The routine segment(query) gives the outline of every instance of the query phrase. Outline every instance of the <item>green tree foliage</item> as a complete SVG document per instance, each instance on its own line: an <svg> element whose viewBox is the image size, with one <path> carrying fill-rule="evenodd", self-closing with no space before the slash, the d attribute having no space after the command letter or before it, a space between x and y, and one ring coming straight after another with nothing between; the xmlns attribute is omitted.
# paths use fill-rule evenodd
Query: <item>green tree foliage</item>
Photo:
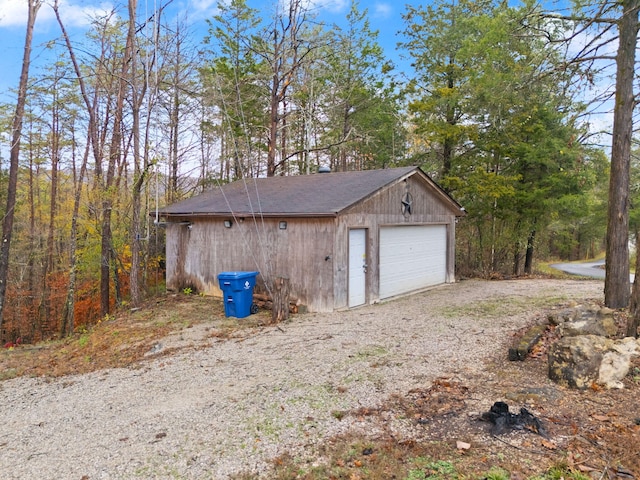
<svg viewBox="0 0 640 480"><path fill-rule="evenodd" d="M468 105L472 98L472 75L480 71L477 56L473 50L484 33L479 28L478 21L481 15L488 14L494 7L491 1L464 0L460 2L439 1L427 6L409 6L404 16L406 27L404 34L407 40L401 44L411 58L416 74L407 84L406 92L409 97L409 109L416 127L416 133L424 138L427 144L426 157L415 159L426 165L425 170L434 172L439 176L446 176L452 167L454 158L463 154L465 149L475 137L475 125L470 121L473 113Z"/></svg>
<svg viewBox="0 0 640 480"><path fill-rule="evenodd" d="M336 170L355 170L395 165L403 156L404 147L402 126L399 117L399 107L393 85L388 78L393 66L385 60L382 50L377 41L378 32L371 30L366 10L360 12L358 3L354 1L346 18L346 26L333 29L323 53L322 74L327 123L327 128L323 134L327 144L336 145L331 148L332 156L331 166Z"/></svg>
<svg viewBox="0 0 640 480"><path fill-rule="evenodd" d="M220 179L234 179L244 175L309 173L323 163L341 171L397 164L404 155L404 133L398 98L390 74L392 67L384 57L375 32L370 29L366 11L360 11L356 2L352 4L343 27L335 25L330 28L312 25L307 11L297 2L278 7L273 17L263 19L242 0L219 5L220 14L211 20L207 64L200 70L206 90L205 100L211 107L204 127L215 133L220 142L222 168Z"/></svg>
<svg viewBox="0 0 640 480"><path fill-rule="evenodd" d="M219 13L209 23L210 35L205 38L207 49L207 62L201 69L201 80L205 88L204 103L208 108L202 128L214 135L214 139L220 141L220 169L218 178L229 180L242 178L247 171L250 175L259 169L253 167L259 163L260 151L265 152L259 146L264 137L264 126L266 122L266 97L258 86L261 73L261 65L252 48L252 42L259 24L259 12L249 7L244 0L234 0L230 3L218 2Z"/></svg>
<svg viewBox="0 0 640 480"><path fill-rule="evenodd" d="M472 272L532 273L534 246L548 243L548 228L557 218L566 198L589 194L598 177L592 173L594 153L586 149L580 140L585 132L577 121L582 110L564 87L570 80L565 74L550 74L549 66L562 62L523 22L527 10L478 1L451 4L440 2L423 9L411 9L407 16L410 41L406 45L419 72L417 81L409 82L407 93L413 98L410 107L417 119L417 135L422 132L435 155L424 159L428 170L438 172L442 185L470 211L466 235L459 235L466 244L459 262Z"/></svg>
<svg viewBox="0 0 640 480"><path fill-rule="evenodd" d="M631 144L634 124L634 111L637 105L636 76L636 55L639 26L640 0L625 0L617 2L607 0L581 1L572 2L572 8L567 15L556 12L535 13L536 20L561 22L564 28L559 37L548 36L550 42L568 49L565 66L584 65L582 69L585 80L581 82L586 85L597 85L603 78L610 83L615 83L615 87L593 95L592 105L601 105L610 101L613 123L611 131L611 154L608 199L606 245L605 305L612 308L626 308L630 301L629 277L629 197Z"/></svg>

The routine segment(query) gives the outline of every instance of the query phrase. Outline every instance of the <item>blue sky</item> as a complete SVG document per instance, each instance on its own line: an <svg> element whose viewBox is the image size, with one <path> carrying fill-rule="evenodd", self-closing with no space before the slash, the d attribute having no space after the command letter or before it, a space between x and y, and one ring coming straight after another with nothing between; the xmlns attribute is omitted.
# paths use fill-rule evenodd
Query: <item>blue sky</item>
<svg viewBox="0 0 640 480"><path fill-rule="evenodd" d="M25 29L27 14L27 0L0 0L0 91L0 101L8 101L8 90L17 86L21 67L25 35ZM419 0L411 0L402 2L383 0L361 0L359 6L361 10L367 9L372 30L379 30L379 42L388 57L399 63L396 48L398 39L397 32L403 28L402 17L406 3L419 3ZM81 37L88 27L89 19L97 14L110 11L117 6L121 12L126 12L126 0L59 0L61 16L72 36ZM54 0L46 0L38 14L33 43L32 64L34 70L46 62L49 51L46 47L47 42L59 37L60 33L53 11L49 4ZM216 0L173 0L168 11L170 15L182 15L188 11L188 21L199 35L205 35L207 27L205 20L215 14ZM313 7L318 11L320 19L328 24L339 23L344 20L350 5L349 0L311 0L316 2ZM141 14L148 10L151 14L164 0L138 0L138 7ZM273 2L266 0L249 0L249 6L262 10L267 16Z"/></svg>
<svg viewBox="0 0 640 480"><path fill-rule="evenodd" d="M0 0L0 77L0 102L12 102L16 96L9 91L17 87L21 66L25 33L27 0ZM425 4L420 0L359 0L359 10L367 9L371 28L379 32L378 41L385 51L386 56L397 65L396 73L401 72L409 62L402 60L396 46L400 38L397 33L404 28L402 17L407 4ZM88 27L90 18L116 8L125 13L127 0L59 0L61 15L71 36L81 42ZM46 0L39 12L35 30L32 58L32 76L36 74L40 66L47 63L50 51L45 47L46 43L61 36L50 4L55 0ZM165 14L184 18L185 13L194 31L200 37L207 33L206 19L215 15L216 0L173 0ZM309 6L318 12L319 20L329 25L344 22L350 7L350 0L302 0L309 2ZM141 16L153 13L157 6L170 0L138 0L138 6ZM591 116L592 130L610 129L611 115L607 114ZM264 12L265 16L271 15L275 0L248 0L249 5ZM608 80L595 89L605 89L611 85ZM585 92L589 98L594 92ZM201 38L193 38L196 44ZM613 43L610 48L616 49Z"/></svg>

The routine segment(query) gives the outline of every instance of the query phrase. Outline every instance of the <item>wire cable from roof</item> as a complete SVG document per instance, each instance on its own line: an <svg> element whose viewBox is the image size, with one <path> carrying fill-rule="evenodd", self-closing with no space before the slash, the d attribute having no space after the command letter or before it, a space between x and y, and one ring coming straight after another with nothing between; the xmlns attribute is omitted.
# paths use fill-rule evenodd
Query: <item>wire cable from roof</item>
<svg viewBox="0 0 640 480"><path fill-rule="evenodd" d="M241 173L244 188L246 192L252 218L256 231L260 248L265 275L262 275L265 287L269 295L273 295L271 286L272 272L271 258L266 249L266 227L262 212L259 192L256 180L252 176L258 204L258 215L261 225L259 225L247 183L244 169L244 165L240 164ZM234 131L232 126L228 109L219 79L218 74L214 73L216 86L220 95L223 117L228 122L233 141L234 155L238 158L240 153L238 149ZM235 223L238 224L237 217L232 207L221 183L220 179L216 179L216 183L220 190ZM250 246L246 237L245 232L242 232L242 238L247 250L251 252L251 256L256 267L261 271L261 266L253 250ZM236 93L241 115L242 125L246 127L246 120L239 93L236 88ZM243 128L249 148L249 157L251 157L251 142L246 132L246 128ZM235 79L237 85L237 76Z"/></svg>

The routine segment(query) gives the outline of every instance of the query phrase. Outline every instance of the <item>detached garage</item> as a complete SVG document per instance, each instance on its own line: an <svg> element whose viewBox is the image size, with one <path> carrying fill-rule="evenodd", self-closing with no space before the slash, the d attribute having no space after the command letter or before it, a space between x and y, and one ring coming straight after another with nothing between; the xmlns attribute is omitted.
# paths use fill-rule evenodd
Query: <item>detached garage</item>
<svg viewBox="0 0 640 480"><path fill-rule="evenodd" d="M455 219L464 215L464 209L416 166L391 169L317 174L313 175L246 179L220 186L197 196L161 209L159 213L166 228L167 289L178 290L189 287L206 294L221 296L216 275L221 272L242 270L259 271L256 292L270 294L275 277L288 277L292 301L310 310L319 312L360 306L455 280Z"/></svg>

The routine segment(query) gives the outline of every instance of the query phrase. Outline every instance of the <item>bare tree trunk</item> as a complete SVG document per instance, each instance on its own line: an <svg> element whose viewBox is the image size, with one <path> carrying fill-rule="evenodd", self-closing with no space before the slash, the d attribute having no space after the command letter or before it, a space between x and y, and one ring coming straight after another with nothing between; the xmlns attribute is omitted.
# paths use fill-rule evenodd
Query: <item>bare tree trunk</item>
<svg viewBox="0 0 640 480"><path fill-rule="evenodd" d="M635 106L633 86L638 27L638 11L640 7L640 0L622 0L623 14L619 24L619 44L616 61L617 66L616 85L609 193L606 254L605 297L605 305L610 308L625 308L629 306L630 290L628 237L629 235L629 208L630 158L633 118L633 111Z"/></svg>
<svg viewBox="0 0 640 480"><path fill-rule="evenodd" d="M276 70L276 66L280 62L274 60L274 71L272 79L270 99L269 130L268 134L267 169L267 177L275 177L276 165L277 139L279 122L280 118L278 111L279 103L280 99L278 94L279 90L279 78ZM277 53L279 47L276 42L275 47ZM273 58L278 58L275 54Z"/></svg>
<svg viewBox="0 0 640 480"><path fill-rule="evenodd" d="M178 200L178 163L179 143L178 139L179 133L179 111L180 103L178 86L177 84L173 86L173 92L169 115L170 129L170 138L169 145L170 151L169 156L170 160L169 189L169 202L171 203Z"/></svg>
<svg viewBox="0 0 640 480"><path fill-rule="evenodd" d="M66 298L63 308L60 330L60 337L64 337L73 333L75 326L75 292L77 280L77 248L78 220L84 181L89 157L90 145L86 145L79 174L74 183L74 202L71 221L71 228L69 244L69 279ZM75 148L72 156L74 169L75 169ZM75 138L73 143L75 146Z"/></svg>
<svg viewBox="0 0 640 480"><path fill-rule="evenodd" d="M111 228L113 201L114 193L112 188L115 180L116 166L122 154L122 131L124 111L124 103L128 86L128 74L133 53L133 41L135 37L135 16L137 8L137 0L129 0L129 24L125 50L122 60L122 64L119 79L118 93L116 99L107 173L103 187L101 246L100 288L101 308L101 317L106 316L110 311L110 269L112 257L112 233Z"/></svg>
<svg viewBox="0 0 640 480"><path fill-rule="evenodd" d="M288 11L286 15L277 13L274 18L274 25L272 33L273 48L269 59L271 70L269 125L267 143L267 177L274 176L279 166L283 171L287 171L286 160L284 156L277 162L277 152L285 153L282 147L288 141L286 129L286 104L289 88L305 54L299 53L301 43L300 32L305 19L304 14L304 9L300 0L288 0ZM279 146L278 141L279 135L283 136Z"/></svg>
<svg viewBox="0 0 640 480"><path fill-rule="evenodd" d="M131 98L132 110L132 128L134 171L134 182L132 192L132 214L130 234L131 252L131 268L129 278L130 295L132 306L137 307L141 301L140 276L141 227L140 222L142 203L142 188L145 181L146 165L148 161L148 155L144 154L145 167L141 169L140 126L140 108L147 88L146 81L140 92L137 80L137 54L134 53L131 60L131 74L130 79L132 90ZM135 29L129 28L129 35L135 34ZM131 16L135 11L130 13L130 23L135 20Z"/></svg>
<svg viewBox="0 0 640 480"><path fill-rule="evenodd" d="M141 170L138 163L140 155L139 150L139 112L134 113L133 127L134 141L134 154L136 174L136 179L133 186L132 197L132 208L131 231L130 244L131 242L131 266L129 282L131 301L132 306L137 307L141 302L140 279L140 244L141 234L140 223L141 197L141 191L144 184L145 178L144 174L138 170Z"/></svg>
<svg viewBox="0 0 640 480"><path fill-rule="evenodd" d="M22 70L19 83L18 96L12 127L12 141L10 151L10 162L6 209L2 224L2 242L0 246L0 332L2 326L9 267L10 247L12 238L16 199L20 149L20 143L29 75L30 59L34 25L37 17L37 13L42 4L42 0L28 0L28 15L23 56Z"/></svg>
<svg viewBox="0 0 640 480"><path fill-rule="evenodd" d="M442 177L447 176L450 172L455 152L455 142L450 135L446 135L443 141L443 156ZM454 91L455 85L455 59L453 56L449 58L449 68L447 72L447 87L452 91ZM458 123L458 119L456 117L456 110L454 106L448 104L446 111L446 121L451 127L455 127ZM455 24L455 14L452 18L452 24Z"/></svg>
<svg viewBox="0 0 640 480"><path fill-rule="evenodd" d="M520 274L520 262L521 258L520 249L520 244L517 240L514 245L513 256L513 269L512 271L514 276L519 276Z"/></svg>
<svg viewBox="0 0 640 480"><path fill-rule="evenodd" d="M101 143L98 134L98 125L96 117L97 90L95 91L93 103L89 97L85 83L84 78L77 60L68 35L59 15L58 6L58 0L55 0L53 7L56 18L61 29L70 58L72 62L81 93L89 118L88 135L97 169L99 168L102 154L100 147Z"/></svg>
<svg viewBox="0 0 640 480"><path fill-rule="evenodd" d="M534 248L535 242L536 231L534 228L530 233L527 240L526 255L525 254L524 274L532 274Z"/></svg>
<svg viewBox="0 0 640 480"><path fill-rule="evenodd" d="M30 253L28 263L28 294L32 299L35 298L36 286L36 264L34 252L36 251L36 208L34 188L36 181L34 174L35 165L32 145L29 148L29 192L28 196L29 200L29 249ZM33 342L36 337L36 332L40 331L39 317L34 314L31 319L29 336ZM29 136L30 140L33 137Z"/></svg>
<svg viewBox="0 0 640 480"><path fill-rule="evenodd" d="M86 172L89 152L92 150L98 172L101 159L100 141L98 137L98 130L96 118L96 108L98 91L95 92L93 102L89 97L82 73L68 35L59 15L57 0L52 7L64 38L70 58L72 62L83 100L89 117L88 130L88 140L79 177L76 186L69 252L70 252L69 283L67 290L67 295L62 315L60 335L64 336L73 332L74 326L75 291L77 272L77 223L82 191L82 186Z"/></svg>
<svg viewBox="0 0 640 480"><path fill-rule="evenodd" d="M626 335L632 337L638 338L639 333L638 330L640 326L640 253L638 249L640 246L640 228L636 227L635 232L636 256L635 273L632 292L630 303L630 315L628 319Z"/></svg>
<svg viewBox="0 0 640 480"><path fill-rule="evenodd" d="M51 174L50 181L51 189L50 193L49 222L47 236L46 254L43 269L40 314L40 323L49 332L55 332L57 325L52 325L53 319L51 317L51 284L50 277L53 270L54 262L54 249L55 221L57 210L58 173L60 153L60 121L59 102L56 83L52 88L53 101L52 106L51 133Z"/></svg>
<svg viewBox="0 0 640 480"><path fill-rule="evenodd" d="M349 130L349 118L350 114L351 106L347 101L344 106L343 115L343 119L342 132L343 138L347 138ZM340 170L344 172L348 171L347 160L347 150L346 152L347 145L342 145L340 148Z"/></svg>
<svg viewBox="0 0 640 480"><path fill-rule="evenodd" d="M274 281L273 291L272 320L274 324L287 320L289 315L289 301L290 289L289 278L287 277L277 276Z"/></svg>

